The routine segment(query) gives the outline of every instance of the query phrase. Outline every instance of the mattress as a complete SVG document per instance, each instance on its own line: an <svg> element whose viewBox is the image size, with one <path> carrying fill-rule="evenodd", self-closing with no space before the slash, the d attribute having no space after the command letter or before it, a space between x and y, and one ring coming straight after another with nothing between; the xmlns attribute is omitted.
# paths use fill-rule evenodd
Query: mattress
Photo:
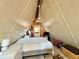
<svg viewBox="0 0 79 59"><path fill-rule="evenodd" d="M36 43L38 44L34 43L36 44L26 44L28 45L24 44L23 47L23 56L27 56L40 54L51 53L52 51L53 46L52 46L51 42L47 41L49 42Z"/></svg>
<svg viewBox="0 0 79 59"><path fill-rule="evenodd" d="M16 43L18 43L23 45L23 56L27 56L41 54L48 53L48 50L51 50L52 51L53 46L51 42L47 40L47 37L31 37L27 36L21 39Z"/></svg>
<svg viewBox="0 0 79 59"><path fill-rule="evenodd" d="M29 44L24 44L23 47L23 51L36 50L48 49L52 49L53 47L51 43L49 42L43 42L41 43Z"/></svg>

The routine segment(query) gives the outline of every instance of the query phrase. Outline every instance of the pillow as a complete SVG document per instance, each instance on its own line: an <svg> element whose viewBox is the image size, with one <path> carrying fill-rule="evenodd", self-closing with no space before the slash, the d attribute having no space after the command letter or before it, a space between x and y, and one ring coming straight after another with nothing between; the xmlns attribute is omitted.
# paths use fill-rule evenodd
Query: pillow
<svg viewBox="0 0 79 59"><path fill-rule="evenodd" d="M2 41L1 46L4 47L8 47L10 42L10 39L5 39L3 40Z"/></svg>
<svg viewBox="0 0 79 59"><path fill-rule="evenodd" d="M10 39L5 39L3 40L2 41L1 45L0 54L1 54L6 51L9 45L10 41Z"/></svg>

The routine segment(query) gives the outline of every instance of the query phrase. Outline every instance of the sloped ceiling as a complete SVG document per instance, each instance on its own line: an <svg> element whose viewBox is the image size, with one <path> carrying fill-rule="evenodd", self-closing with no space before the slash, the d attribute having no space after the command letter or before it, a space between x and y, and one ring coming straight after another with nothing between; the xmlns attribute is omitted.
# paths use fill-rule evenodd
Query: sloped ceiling
<svg viewBox="0 0 79 59"><path fill-rule="evenodd" d="M36 8L37 4L37 0L0 0L0 39L2 39L10 37L12 39L17 39L20 34L21 33L27 30L27 26L29 26L31 22L32 19L33 21L36 11L37 6Z"/></svg>
<svg viewBox="0 0 79 59"><path fill-rule="evenodd" d="M79 20L78 14L79 16L79 0L72 0L74 1L70 0L42 0L41 9L41 19L44 26L46 30L52 33L54 37L64 42L64 43L72 45L78 48L79 48L79 23L77 22L79 22L78 18ZM6 38L10 37L11 39L15 39L19 37L20 35L21 37L20 33L24 33L27 29L31 23L34 18L36 11L37 5L37 1L39 0L0 0L0 39Z"/></svg>
<svg viewBox="0 0 79 59"><path fill-rule="evenodd" d="M71 1L73 0L43 0L42 2L41 15L43 23L47 30L51 32L55 38L56 38L64 42L64 43L72 45L78 48L79 48L79 35L78 37L79 33L78 30L79 32L79 25L78 20L79 22L78 18L79 20L78 14L79 16L79 10L78 12L79 8L79 4L78 3L79 1L77 0Z"/></svg>

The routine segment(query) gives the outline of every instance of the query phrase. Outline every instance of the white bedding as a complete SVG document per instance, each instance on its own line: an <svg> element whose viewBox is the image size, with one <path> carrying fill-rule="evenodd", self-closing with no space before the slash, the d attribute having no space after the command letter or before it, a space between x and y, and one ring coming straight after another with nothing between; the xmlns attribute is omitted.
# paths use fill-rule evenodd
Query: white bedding
<svg viewBox="0 0 79 59"><path fill-rule="evenodd" d="M48 49L52 49L53 47L52 43L48 41L49 42L43 42L40 44L41 48L46 49L47 48Z"/></svg>
<svg viewBox="0 0 79 59"><path fill-rule="evenodd" d="M53 47L52 43L49 41L47 40L47 37L31 37L30 39L29 36L27 36L26 37L19 40L17 43L22 44L23 45L23 51L25 56L27 53L29 56L30 54L38 54L38 53L43 53L43 51L42 50L46 50L46 49L52 49ZM41 50L38 52L38 50ZM31 52L28 51L31 51ZM29 53L31 53L29 54ZM34 51L34 52L33 52ZM47 51L46 51L47 52ZM29 53L28 52L29 52Z"/></svg>
<svg viewBox="0 0 79 59"><path fill-rule="evenodd" d="M28 45L24 44L23 47L23 51L26 51L37 50L50 49L54 48L53 47L51 43L51 42L48 41L48 42L37 43L33 44L26 44Z"/></svg>
<svg viewBox="0 0 79 59"><path fill-rule="evenodd" d="M33 37L29 38L29 36L24 36L26 37L21 39L17 42L23 44L25 50L26 48L27 50L30 49L28 50L33 49L47 49L45 48L50 49L53 47L51 42L47 40L47 37ZM25 47L26 46L28 47Z"/></svg>

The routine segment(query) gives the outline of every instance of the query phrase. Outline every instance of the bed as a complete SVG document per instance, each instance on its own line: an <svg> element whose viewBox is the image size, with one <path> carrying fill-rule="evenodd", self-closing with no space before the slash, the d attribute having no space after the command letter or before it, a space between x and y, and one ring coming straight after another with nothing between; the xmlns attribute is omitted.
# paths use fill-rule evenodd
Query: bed
<svg viewBox="0 0 79 59"><path fill-rule="evenodd" d="M24 38L20 39L17 43L21 44L22 46L23 44L23 56L28 56L42 54L51 53L52 51L53 46L51 42L47 40L47 37L33 37L25 36Z"/></svg>

